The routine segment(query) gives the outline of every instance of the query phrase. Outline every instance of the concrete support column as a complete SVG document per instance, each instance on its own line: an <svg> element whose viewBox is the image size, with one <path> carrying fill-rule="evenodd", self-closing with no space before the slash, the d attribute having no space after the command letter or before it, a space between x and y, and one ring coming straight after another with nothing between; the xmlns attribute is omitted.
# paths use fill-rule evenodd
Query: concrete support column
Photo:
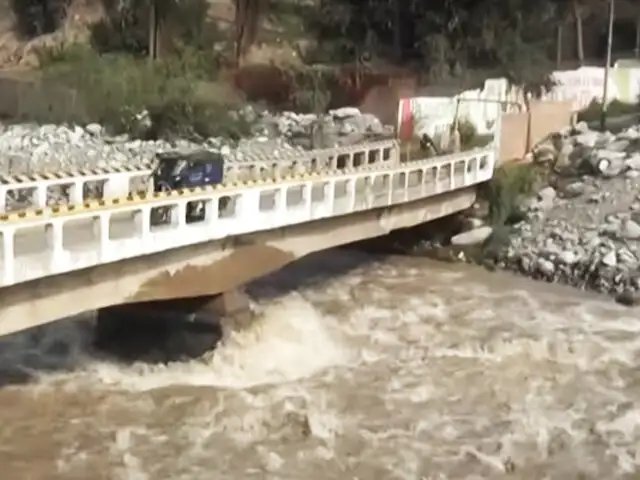
<svg viewBox="0 0 640 480"><path fill-rule="evenodd" d="M201 307L202 311L217 315L221 317L235 315L249 311L250 307L250 299L242 289L236 289L211 296L209 301Z"/></svg>

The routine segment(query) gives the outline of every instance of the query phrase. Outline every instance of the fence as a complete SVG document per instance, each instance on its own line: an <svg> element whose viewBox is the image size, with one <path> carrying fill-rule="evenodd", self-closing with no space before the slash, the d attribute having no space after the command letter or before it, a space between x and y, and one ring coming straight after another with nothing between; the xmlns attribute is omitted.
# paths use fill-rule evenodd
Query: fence
<svg viewBox="0 0 640 480"><path fill-rule="evenodd" d="M526 104L523 91L513 87L503 78L485 80L482 89L468 90L451 97L418 97L401 99L398 108L398 134L401 139L407 140L425 133L433 137L437 137L450 129L452 125L460 120L470 122L481 135L492 133L498 116L503 114L502 127L500 161L506 161L523 156L531 147L544 138L570 124L573 114L588 107L594 101L601 102L604 89L605 73L603 67L582 67L575 70L553 72L554 87L538 101L530 101L529 112L524 112ZM626 104L636 103L640 98L640 67L628 67L620 65L610 70L608 81L608 102L615 100Z"/></svg>

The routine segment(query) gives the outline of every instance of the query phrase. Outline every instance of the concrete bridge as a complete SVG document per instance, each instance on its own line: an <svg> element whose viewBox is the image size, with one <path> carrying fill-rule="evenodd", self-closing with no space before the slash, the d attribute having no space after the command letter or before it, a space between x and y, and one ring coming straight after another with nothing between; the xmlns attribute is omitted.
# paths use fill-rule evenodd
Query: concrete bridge
<svg viewBox="0 0 640 480"><path fill-rule="evenodd" d="M81 175L40 178L1 179L0 195L27 185L34 191L34 209L0 214L0 336L83 312L121 304L196 298L205 299L222 292L226 292L312 252L385 234L391 231L424 223L470 207L476 199L476 186L492 178L496 160L495 146L445 156L401 163L398 144L390 140L384 145L349 147L340 152L309 155L297 167L265 177L264 172L215 187L157 193L131 193L123 178L135 176L137 172L86 172ZM67 206L46 206L46 181L54 186L65 182L76 190L74 200ZM87 201L79 192L88 175L106 184L104 199ZM193 205L201 206L203 214L194 222L186 213Z"/></svg>

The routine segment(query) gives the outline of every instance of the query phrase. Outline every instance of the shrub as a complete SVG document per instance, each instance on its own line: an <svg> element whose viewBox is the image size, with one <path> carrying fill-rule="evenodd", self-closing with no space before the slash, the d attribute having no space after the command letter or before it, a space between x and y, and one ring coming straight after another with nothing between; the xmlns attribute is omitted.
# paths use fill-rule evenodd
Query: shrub
<svg viewBox="0 0 640 480"><path fill-rule="evenodd" d="M34 52L37 58L39 67L45 69L61 64L68 63L76 63L81 62L93 55L93 53L88 46L80 43L60 43L36 48Z"/></svg>
<svg viewBox="0 0 640 480"><path fill-rule="evenodd" d="M521 207L523 199L532 194L539 182L539 172L532 166L528 164L507 164L497 169L491 181L484 185L479 192L480 197L488 203L488 221L493 228L491 236L484 243L477 257L484 262L494 262L499 256L499 252L508 245L511 231L511 226L525 219L525 213Z"/></svg>
<svg viewBox="0 0 640 480"><path fill-rule="evenodd" d="M41 121L86 123L99 122L114 132L155 137L177 135L191 137L204 137L220 135L239 136L249 129L240 118L231 118L228 111L234 107L226 98L203 98L198 92L198 87L206 77L202 70L193 68L192 58L175 57L154 62L122 54L98 54L89 49L76 46L70 46L63 50L40 54L46 66L43 71L43 79L53 84L64 85L77 92L82 108L63 118L40 119ZM139 132L137 116L146 111L152 123L151 129Z"/></svg>
<svg viewBox="0 0 640 480"><path fill-rule="evenodd" d="M607 107L606 113L608 117L615 117L638 113L639 109L637 104L621 102L617 100L612 100ZM577 116L578 121L593 122L599 121L601 117L602 103L594 99L587 107L579 112Z"/></svg>
<svg viewBox="0 0 640 480"><path fill-rule="evenodd" d="M460 143L461 151L466 151L475 148L480 148L485 147L491 143L494 138L494 134L484 134L482 135L478 134L476 127L469 119L463 118L458 123L458 132L460 136Z"/></svg>
<svg viewBox="0 0 640 480"><path fill-rule="evenodd" d="M183 57L187 55L192 62L197 57L200 67L209 72L220 62L221 55L215 47L223 42L224 37L217 25L208 14L209 4L208 0L182 0L178 1L159 2L158 15L161 27L158 32L158 41L161 46L163 56ZM91 26L91 45L98 53L124 53L137 56L147 56L150 50L149 39L149 3L141 0L132 0L125 2L110 0L102 0L107 15Z"/></svg>
<svg viewBox="0 0 640 480"><path fill-rule="evenodd" d="M507 164L497 169L492 179L481 190L481 196L488 202L489 208L488 215L490 223L496 227L512 224L522 220L524 215L521 209L522 199L533 192L538 180L538 172L529 164Z"/></svg>
<svg viewBox="0 0 640 480"><path fill-rule="evenodd" d="M472 122L467 119L461 119L458 124L458 131L460 135L460 142L462 150L467 150L471 148L475 145L477 138L477 130L475 126Z"/></svg>
<svg viewBox="0 0 640 480"><path fill-rule="evenodd" d="M319 68L291 67L285 70L285 74L288 75L292 84L292 94L288 102L288 107L297 111L305 113L320 113L326 111L331 99L331 84L337 79L337 74L335 70Z"/></svg>

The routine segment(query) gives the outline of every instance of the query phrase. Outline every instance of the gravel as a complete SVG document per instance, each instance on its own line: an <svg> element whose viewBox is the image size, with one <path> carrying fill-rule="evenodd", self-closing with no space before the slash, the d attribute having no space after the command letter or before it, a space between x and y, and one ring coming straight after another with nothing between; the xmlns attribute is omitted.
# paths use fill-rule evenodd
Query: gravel
<svg viewBox="0 0 640 480"><path fill-rule="evenodd" d="M109 136L100 124L91 124L84 126L46 125L21 124L0 126L0 173L17 174L38 171L56 171L68 169L118 166L123 165L143 165L153 161L157 153L173 150L188 151L203 149L224 152L230 162L248 162L268 158L272 160L288 160L305 150L360 143L372 138L380 138L393 132L392 128L384 127L376 117L362 113L356 108L341 108L320 116L308 114L258 112L249 106L233 114L244 118L252 124L253 136L235 142L222 138L209 138L199 142L180 140L170 142L162 140L146 141L132 139L125 135Z"/></svg>
<svg viewBox="0 0 640 480"><path fill-rule="evenodd" d="M267 175L276 173L269 167L274 163L293 168L311 168L303 163L295 165L305 151L360 143L373 139L388 138L393 132L393 127L384 127L376 117L362 113L356 108L341 108L320 116L290 112L276 114L266 111L260 112L249 106L231 114L250 122L252 135L237 142L221 137L204 139L199 142L178 139L174 141L133 139L126 135L110 136L101 125L95 123L84 126L19 124L0 126L0 174L11 175L39 172L55 172L82 169L130 166L148 168L159 153L176 150L185 153L202 149L223 153L226 165L226 178L233 181L264 174L262 170L250 167L268 164ZM33 206L32 192L21 190L7 194L6 211L15 211ZM69 203L68 189L58 187L49 189L47 203L53 205ZM101 184L86 185L85 197L101 197ZM139 131L150 127L144 115L140 115ZM144 188L144 180L136 188Z"/></svg>
<svg viewBox="0 0 640 480"><path fill-rule="evenodd" d="M640 125L632 127L616 135L588 130L584 123L572 129L568 129L534 151L533 162L552 162L557 176L553 186L543 186L534 197L525 202L527 219L514 226L507 244L496 265L540 280L559 282L614 295L623 303L633 303L639 300L640 284Z"/></svg>

